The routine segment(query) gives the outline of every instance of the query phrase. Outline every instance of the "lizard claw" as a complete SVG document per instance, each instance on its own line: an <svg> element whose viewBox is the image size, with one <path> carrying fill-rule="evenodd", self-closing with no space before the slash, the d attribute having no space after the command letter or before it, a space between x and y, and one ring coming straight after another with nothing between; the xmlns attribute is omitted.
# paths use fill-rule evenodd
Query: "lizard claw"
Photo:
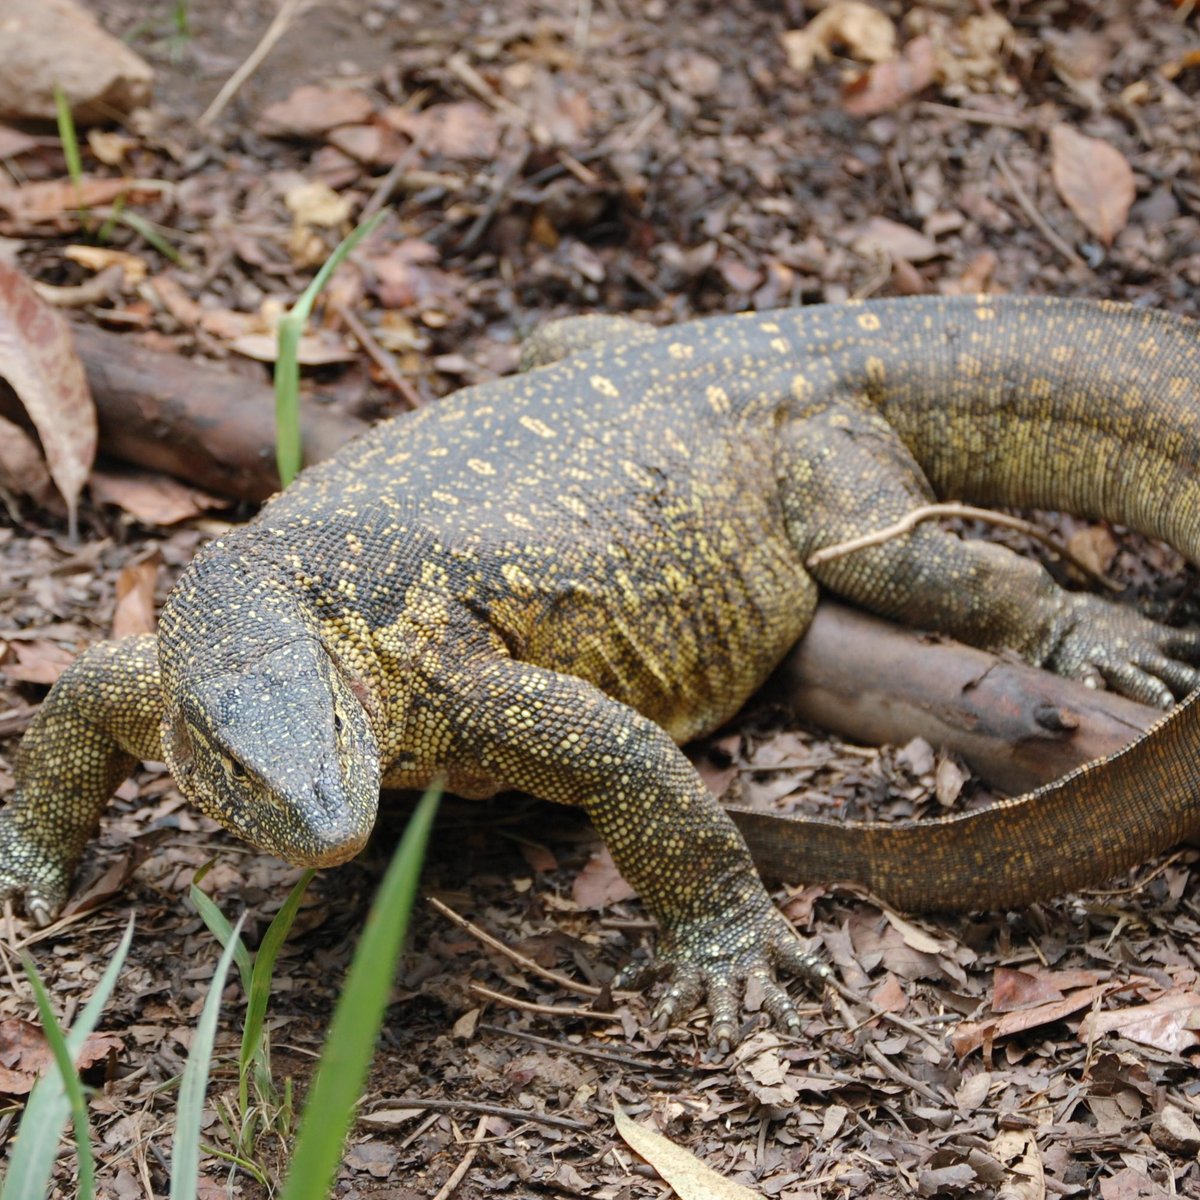
<svg viewBox="0 0 1200 1200"><path fill-rule="evenodd" d="M7 809L0 813L0 904L9 900L19 900L27 916L41 929L49 925L65 905L69 891L69 870L51 853L26 838L17 824L9 817Z"/></svg>
<svg viewBox="0 0 1200 1200"><path fill-rule="evenodd" d="M1043 664L1067 677L1078 679L1095 687L1100 679L1113 690L1143 703L1165 708L1200 685L1200 671L1194 663L1200 662L1200 632L1165 627L1133 611L1088 595L1071 595L1054 646Z"/></svg>
<svg viewBox="0 0 1200 1200"><path fill-rule="evenodd" d="M710 1012L709 1042L725 1051L739 1039L741 1001L747 981L753 979L761 994L763 1007L781 1031L794 1034L800 1027L800 1017L788 993L775 978L775 968L803 977L811 984L822 986L833 974L830 967L803 946L780 913L771 904L765 893L746 899L743 912L679 922L664 929L655 967L625 968L615 980L615 987L642 986L650 978L668 973L671 983L653 1011L651 1021L660 1031L688 1015L704 999Z"/></svg>

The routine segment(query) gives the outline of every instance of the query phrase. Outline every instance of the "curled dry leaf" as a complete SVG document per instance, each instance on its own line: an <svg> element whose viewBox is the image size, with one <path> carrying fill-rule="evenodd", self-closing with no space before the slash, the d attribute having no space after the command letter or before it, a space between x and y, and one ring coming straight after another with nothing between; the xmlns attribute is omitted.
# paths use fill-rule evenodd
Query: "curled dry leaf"
<svg viewBox="0 0 1200 1200"><path fill-rule="evenodd" d="M1052 175L1055 186L1063 200L1085 227L1107 247L1125 226L1135 195L1135 184L1132 170L1124 156L1107 142L1081 134L1066 124L1058 123L1051 128Z"/></svg>
<svg viewBox="0 0 1200 1200"><path fill-rule="evenodd" d="M861 0L837 0L819 13L803 29L784 32L781 37L790 68L799 72L807 72L817 62L830 60L835 47L842 48L849 57L862 62L883 62L896 57L896 32L892 21L884 13Z"/></svg>
<svg viewBox="0 0 1200 1200"><path fill-rule="evenodd" d="M78 497L93 464L97 440L96 414L81 362L75 350L66 320L38 296L31 283L17 270L0 262L0 375L7 381L29 415L43 446L50 475L67 505L72 534L75 530Z"/></svg>
<svg viewBox="0 0 1200 1200"><path fill-rule="evenodd" d="M912 39L905 47L900 58L878 63L870 67L843 89L843 108L852 115L864 117L892 111L921 92L934 81L937 71L937 63L932 40L925 36Z"/></svg>
<svg viewBox="0 0 1200 1200"><path fill-rule="evenodd" d="M33 439L18 426L0 416L0 487L10 492L29 496L40 504L44 504L53 492L51 481L40 451Z"/></svg>
<svg viewBox="0 0 1200 1200"><path fill-rule="evenodd" d="M121 570L116 582L116 600L112 628L112 638L118 638L138 634L153 633L156 627L154 593L161 557L156 553L145 560L127 565Z"/></svg>

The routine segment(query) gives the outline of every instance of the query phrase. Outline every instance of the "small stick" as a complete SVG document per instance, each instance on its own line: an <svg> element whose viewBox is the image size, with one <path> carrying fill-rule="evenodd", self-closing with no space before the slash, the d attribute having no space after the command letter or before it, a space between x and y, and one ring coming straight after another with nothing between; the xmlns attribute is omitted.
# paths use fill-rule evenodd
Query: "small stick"
<svg viewBox="0 0 1200 1200"><path fill-rule="evenodd" d="M378 343L368 329L345 303L334 300L332 307L363 350L379 368L393 388L399 393L410 411L422 407L423 399L411 382L402 373L393 355Z"/></svg>
<svg viewBox="0 0 1200 1200"><path fill-rule="evenodd" d="M198 127L205 128L214 122L240 88L259 66L296 17L308 7L312 0L282 0L279 10L258 44L243 63L229 78L197 121Z"/></svg>
<svg viewBox="0 0 1200 1200"><path fill-rule="evenodd" d="M1038 210L1022 186L1001 152L996 151L993 157L1014 199L1030 221L1050 244L1073 264L1082 267L1090 273L1091 269L1083 259L1049 224Z"/></svg>
<svg viewBox="0 0 1200 1200"><path fill-rule="evenodd" d="M1114 592L1120 591L1119 587L1082 561L1056 539L1026 520L1007 514L954 502L920 505L895 522L878 530L814 551L806 561L806 567L812 568L859 550L878 545L909 532L922 522L935 517L956 517L981 520L999 526L1016 530L1044 544L1100 585Z"/></svg>
<svg viewBox="0 0 1200 1200"><path fill-rule="evenodd" d="M425 131L421 131L397 158L387 173L381 180L364 206L359 216L360 223L366 223L391 200L392 195L412 163L417 159L424 147L426 136Z"/></svg>
<svg viewBox="0 0 1200 1200"><path fill-rule="evenodd" d="M532 149L531 143L527 141L504 169L492 190L492 194L485 206L478 214L457 248L459 253L468 253L473 249L491 223L504 200L529 159Z"/></svg>
<svg viewBox="0 0 1200 1200"><path fill-rule="evenodd" d="M602 988L577 982L564 975L542 967L469 921L434 896L429 896L426 901L436 911L484 944L507 957L527 972L574 993L593 998L602 995ZM628 996L634 993L621 993Z"/></svg>
<svg viewBox="0 0 1200 1200"><path fill-rule="evenodd" d="M487 1116L481 1118L467 1152L458 1166L434 1196L432 1200L447 1200L464 1177L472 1164L484 1139L486 1132Z"/></svg>
<svg viewBox="0 0 1200 1200"><path fill-rule="evenodd" d="M550 1016L602 1020L612 1023L617 1020L614 1014L598 1012L590 1009L553 1006L524 1001L500 993L472 981L468 990L481 997L523 1011Z"/></svg>
<svg viewBox="0 0 1200 1200"><path fill-rule="evenodd" d="M642 1059L601 1050L585 1045L577 1045L559 1040L542 1037L524 1030L506 1028L486 1023L480 1023L477 1028L481 1031L531 1042L567 1054L574 1054L639 1070L674 1074L678 1068L673 1064L652 1063Z"/></svg>
<svg viewBox="0 0 1200 1200"><path fill-rule="evenodd" d="M520 1122L529 1122L576 1131L587 1132L592 1127L578 1120L521 1109L509 1108L484 1102L439 1098L401 1097L383 1101L377 1107L412 1109L421 1109L433 1111L458 1111L482 1114ZM372 1113L366 1113L364 1117L369 1118Z"/></svg>
<svg viewBox="0 0 1200 1200"><path fill-rule="evenodd" d="M1036 124L1031 118L943 104L931 101L920 101L918 107L923 111L933 115L939 115L956 118L975 123L1021 130L1027 129Z"/></svg>

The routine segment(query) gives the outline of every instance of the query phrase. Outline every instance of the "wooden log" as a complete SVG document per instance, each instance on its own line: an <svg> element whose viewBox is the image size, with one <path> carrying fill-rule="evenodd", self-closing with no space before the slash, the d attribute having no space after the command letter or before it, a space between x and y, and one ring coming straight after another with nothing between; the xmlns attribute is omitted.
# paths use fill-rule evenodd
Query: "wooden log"
<svg viewBox="0 0 1200 1200"><path fill-rule="evenodd" d="M991 786L1017 794L1052 780L1087 761L1107 755L1125 745L1162 715L1157 709L983 651L902 628L831 601L822 601L809 631L776 672L769 687L800 719L860 743L902 743L916 736L956 752Z"/></svg>
<svg viewBox="0 0 1200 1200"><path fill-rule="evenodd" d="M73 326L75 344L84 366L97 408L101 451L107 455L174 476L214 493L248 501L260 501L280 488L274 455L274 394L269 384L204 361L148 348L131 336L114 334L82 324ZM302 395L301 420L305 463L330 457L341 444L367 427L363 421L337 413ZM12 393L0 388L0 414L20 419L20 409Z"/></svg>

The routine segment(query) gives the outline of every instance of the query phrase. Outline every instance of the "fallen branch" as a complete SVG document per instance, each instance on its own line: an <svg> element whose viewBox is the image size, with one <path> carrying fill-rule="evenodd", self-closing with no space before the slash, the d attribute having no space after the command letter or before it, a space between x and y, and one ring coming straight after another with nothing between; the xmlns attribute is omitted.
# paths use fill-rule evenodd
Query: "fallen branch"
<svg viewBox="0 0 1200 1200"><path fill-rule="evenodd" d="M247 501L261 501L279 488L274 462L274 395L269 383L206 362L148 348L131 336L108 333L91 326L75 325L72 332L97 407L100 430L100 448L105 454L180 478L211 492ZM301 425L306 463L330 457L342 443L367 427L362 421L336 413L310 399L301 399ZM20 421L21 411L10 391L0 385L0 414Z"/></svg>
<svg viewBox="0 0 1200 1200"><path fill-rule="evenodd" d="M1162 716L1161 711L996 655L901 628L830 601L823 601L805 637L782 664L768 687L803 720L857 742L901 744L916 736L960 754L989 784L1012 794L1058 778L1077 766L1120 749Z"/></svg>

